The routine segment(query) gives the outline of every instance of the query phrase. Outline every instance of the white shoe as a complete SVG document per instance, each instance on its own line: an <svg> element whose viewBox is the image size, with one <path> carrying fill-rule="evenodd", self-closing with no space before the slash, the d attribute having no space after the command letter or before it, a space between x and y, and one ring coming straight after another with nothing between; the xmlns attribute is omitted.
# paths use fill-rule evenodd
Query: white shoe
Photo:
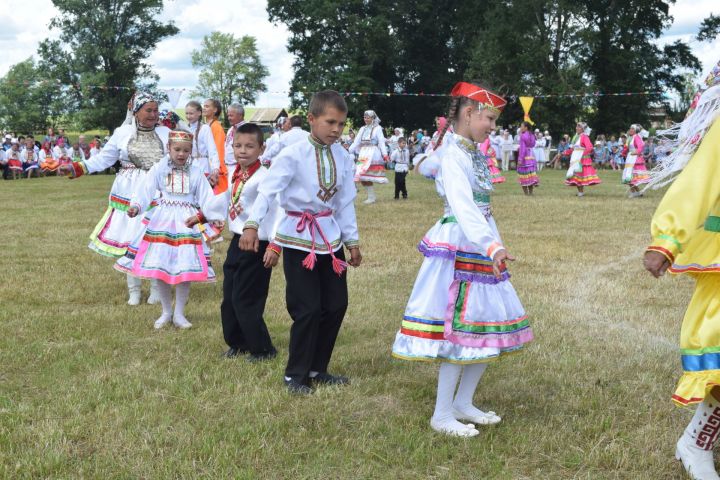
<svg viewBox="0 0 720 480"><path fill-rule="evenodd" d="M500 423L502 419L495 412L491 411L485 412L478 410L479 413L473 414L464 413L457 409L453 409L453 416L459 421L469 421L479 425L494 425Z"/></svg>
<svg viewBox="0 0 720 480"><path fill-rule="evenodd" d="M167 325L172 322L172 316L168 314L162 314L154 323L154 328L157 329L161 329Z"/></svg>
<svg viewBox="0 0 720 480"><path fill-rule="evenodd" d="M128 305L132 306L136 306L140 304L141 300L141 292L139 291L130 291L129 294L129 299L127 303Z"/></svg>
<svg viewBox="0 0 720 480"><path fill-rule="evenodd" d="M675 458L681 461L686 471L693 480L720 480L720 477L715 470L712 450L705 450L700 448L695 445L695 441L685 432L681 437L677 444Z"/></svg>
<svg viewBox="0 0 720 480"><path fill-rule="evenodd" d="M430 422L432 430L451 436L470 438L479 435L479 430L475 429L473 424L465 424L455 421L438 422L432 417Z"/></svg>
<svg viewBox="0 0 720 480"><path fill-rule="evenodd" d="M576 195L579 197L584 197L584 193L582 192L580 192Z"/></svg>
<svg viewBox="0 0 720 480"><path fill-rule="evenodd" d="M183 329L188 329L192 327L192 324L183 316L175 315L172 320L174 325L178 328Z"/></svg>
<svg viewBox="0 0 720 480"><path fill-rule="evenodd" d="M364 201L363 200L363 204L371 204L375 203L376 200L373 198L369 198Z"/></svg>

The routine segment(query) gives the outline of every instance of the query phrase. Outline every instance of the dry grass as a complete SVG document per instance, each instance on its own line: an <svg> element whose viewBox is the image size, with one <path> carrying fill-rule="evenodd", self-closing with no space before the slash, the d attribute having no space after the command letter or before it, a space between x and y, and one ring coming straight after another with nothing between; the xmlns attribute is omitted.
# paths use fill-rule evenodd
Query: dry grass
<svg viewBox="0 0 720 480"><path fill-rule="evenodd" d="M532 320L537 340L524 352L491 366L477 391L476 402L497 411L505 420L473 439L459 440L434 434L427 425L433 408L437 366L391 360L390 348L421 260L414 246L442 212L431 183L412 175L408 180L410 201L392 201L392 186L378 187L379 204L357 206L365 264L350 273L351 304L333 358L332 370L352 376L353 384L344 389L325 388L308 398L291 398L281 385L290 321L284 306L282 269L275 270L266 317L280 356L262 366L218 358L224 349L219 320L221 284L193 286L187 315L196 327L189 331L152 331L158 306L127 307L124 277L112 269L110 260L91 253L84 244L102 213L112 176L94 176L71 183L60 177L0 183L0 200L3 210L0 306L0 474L2 478L337 478L530 479L681 478L681 469L672 459L674 442L692 413L674 408L669 398L680 370L677 347L680 320L693 286L685 279L655 281L643 272L640 261L658 194L628 201L615 173L601 172L605 183L580 200L561 184L561 172L545 171L536 198L523 197L512 173L493 199L503 240L518 259L512 266L514 284ZM213 261L220 272L227 241L217 248Z"/></svg>

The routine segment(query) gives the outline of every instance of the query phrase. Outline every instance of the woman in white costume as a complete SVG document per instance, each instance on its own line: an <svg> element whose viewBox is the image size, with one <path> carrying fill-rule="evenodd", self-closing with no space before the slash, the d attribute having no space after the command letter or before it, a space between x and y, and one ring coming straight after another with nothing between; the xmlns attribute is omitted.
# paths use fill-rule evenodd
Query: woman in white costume
<svg viewBox="0 0 720 480"><path fill-rule="evenodd" d="M385 172L385 166L388 160L388 155L385 138L380 125L380 120L373 110L364 111L364 120L365 124L359 131L350 147L349 152L358 156L355 181L361 183L367 190L367 199L362 203L373 204L376 200L373 183L383 184L388 183Z"/></svg>
<svg viewBox="0 0 720 480"><path fill-rule="evenodd" d="M130 242L142 227L142 217L131 218L126 215L132 196L140 186L149 169L164 157L170 130L166 127L157 125L159 118L158 102L146 92L136 92L129 105L128 120L114 131L113 135L99 153L87 160L60 167L60 172L76 178L84 174L104 171L119 160L121 167L117 174L110 191L108 208L90 236L89 248L102 255L118 258L124 255ZM141 297L141 279L127 275L127 282L129 294L128 305L139 305ZM159 301L156 285L153 282L148 302L152 304Z"/></svg>

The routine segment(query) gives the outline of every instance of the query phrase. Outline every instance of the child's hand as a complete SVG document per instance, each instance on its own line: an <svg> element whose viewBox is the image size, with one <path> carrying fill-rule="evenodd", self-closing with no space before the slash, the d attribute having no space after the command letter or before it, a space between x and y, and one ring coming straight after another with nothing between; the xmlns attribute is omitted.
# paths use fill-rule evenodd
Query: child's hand
<svg viewBox="0 0 720 480"><path fill-rule="evenodd" d="M208 180L211 186L211 187L215 187L217 184L219 180L219 170L215 170L208 176Z"/></svg>
<svg viewBox="0 0 720 480"><path fill-rule="evenodd" d="M516 259L510 255L504 248L496 253L493 259L493 273L496 279L501 279L502 274L501 270L501 266L503 266L506 261L513 261Z"/></svg>
<svg viewBox="0 0 720 480"><path fill-rule="evenodd" d="M279 255L273 249L267 248L263 257L263 263L265 268L271 268L277 265L279 259Z"/></svg>
<svg viewBox="0 0 720 480"><path fill-rule="evenodd" d="M193 216L187 218L185 221L185 226L189 228L191 228L201 222L198 216L199 215L191 215Z"/></svg>
<svg viewBox="0 0 720 480"><path fill-rule="evenodd" d="M244 229L239 242L239 246L241 250L246 251L252 251L257 253L259 250L259 241L257 231L253 227Z"/></svg>
<svg viewBox="0 0 720 480"><path fill-rule="evenodd" d="M215 220L211 222L212 226L221 231L223 230L225 226L225 222L221 220Z"/></svg>
<svg viewBox="0 0 720 480"><path fill-rule="evenodd" d="M348 260L348 264L354 267L359 267L362 261L362 256L359 247L353 247L355 248L350 248L349 250L351 257L349 261Z"/></svg>
<svg viewBox="0 0 720 480"><path fill-rule="evenodd" d="M644 266L656 279L664 275L670 266L670 261L661 253L654 251L647 251L644 256L644 261L643 259Z"/></svg>
<svg viewBox="0 0 720 480"><path fill-rule="evenodd" d="M139 211L138 207L132 206L134 207L130 207L127 211L127 215L131 218L133 218L137 216L139 212Z"/></svg>

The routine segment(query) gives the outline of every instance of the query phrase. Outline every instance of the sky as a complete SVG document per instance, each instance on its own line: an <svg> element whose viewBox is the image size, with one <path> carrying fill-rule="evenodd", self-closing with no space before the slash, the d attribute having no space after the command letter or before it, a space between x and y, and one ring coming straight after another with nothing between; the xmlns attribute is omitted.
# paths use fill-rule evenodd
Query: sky
<svg viewBox="0 0 720 480"><path fill-rule="evenodd" d="M260 58L271 74L266 80L268 91L260 95L255 107L286 107L289 102L286 94L292 77L292 65L294 58L286 49L287 31L283 24L273 25L268 19L265 0L243 0L236 2L225 0L166 0L162 18L173 21L180 30L178 35L161 41L148 59L160 77L159 87L167 89L173 88L189 90L195 86L198 72L190 65L191 50L199 48L202 37L215 30L236 35L251 35L256 37ZM2 0L4 8L0 10L0 77L13 65L35 54L39 43L44 39L57 35L48 29L48 24L57 11L50 0ZM669 10L675 22L660 40L660 44L669 43L679 39L690 41L697 31L701 21L711 13L720 14L720 0L678 0ZM720 39L710 43L690 42L693 52L703 63L703 77L719 59ZM179 102L187 100L187 94L183 94Z"/></svg>

